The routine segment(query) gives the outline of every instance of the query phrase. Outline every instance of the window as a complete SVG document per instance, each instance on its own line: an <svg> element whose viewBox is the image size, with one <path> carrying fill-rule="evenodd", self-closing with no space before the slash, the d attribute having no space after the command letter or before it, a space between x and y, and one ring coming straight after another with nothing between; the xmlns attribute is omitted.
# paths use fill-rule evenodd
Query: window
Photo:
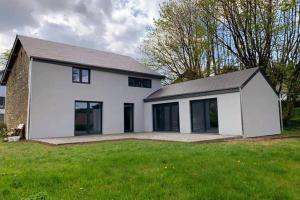
<svg viewBox="0 0 300 200"><path fill-rule="evenodd" d="M84 83L89 84L90 82L90 69L78 68L73 68L72 71L72 81L75 83Z"/></svg>
<svg viewBox="0 0 300 200"><path fill-rule="evenodd" d="M0 109L4 109L5 105L5 97L0 97Z"/></svg>
<svg viewBox="0 0 300 200"><path fill-rule="evenodd" d="M152 86L151 81L152 80L148 79L133 77L128 77L128 85L132 87L138 87L147 88L151 88Z"/></svg>
<svg viewBox="0 0 300 200"><path fill-rule="evenodd" d="M80 101L75 101L75 124L74 122L75 128L75 136L80 135L97 134L101 134L102 132L102 102L98 102Z"/></svg>

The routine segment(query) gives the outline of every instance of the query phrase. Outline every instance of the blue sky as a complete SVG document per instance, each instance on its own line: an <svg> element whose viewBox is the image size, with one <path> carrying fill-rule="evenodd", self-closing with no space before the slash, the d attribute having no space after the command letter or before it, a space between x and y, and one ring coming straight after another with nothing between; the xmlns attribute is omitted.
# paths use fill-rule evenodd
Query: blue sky
<svg viewBox="0 0 300 200"><path fill-rule="evenodd" d="M119 53L132 56L136 58L140 56L139 48L147 32L147 29L153 25L153 19L158 17L159 5L164 0L25 0L0 0L0 53L5 50L11 48L16 34L31 36L54 41L67 43L91 48Z"/></svg>

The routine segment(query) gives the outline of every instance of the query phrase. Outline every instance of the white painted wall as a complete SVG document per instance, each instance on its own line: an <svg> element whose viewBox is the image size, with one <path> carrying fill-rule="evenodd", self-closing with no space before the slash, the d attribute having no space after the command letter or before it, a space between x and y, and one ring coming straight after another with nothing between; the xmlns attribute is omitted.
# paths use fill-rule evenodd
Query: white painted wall
<svg viewBox="0 0 300 200"><path fill-rule="evenodd" d="M267 135L280 134L281 130L280 129L279 105L278 101L279 99L276 93L272 89L263 76L259 71L251 80L242 90L242 109L243 115L244 133L244 137L251 137Z"/></svg>
<svg viewBox="0 0 300 200"><path fill-rule="evenodd" d="M144 123L145 131L149 132L153 131L152 106L154 104L174 102L179 102L180 133L191 133L191 127L190 104L190 100L196 100L212 98L217 98L218 110L219 134L230 135L242 135L241 115L240 102L240 92L231 93L201 97L193 98L188 98L173 100L154 102L149 102L145 103L145 115L144 119L145 119Z"/></svg>
<svg viewBox="0 0 300 200"><path fill-rule="evenodd" d="M6 95L5 96L6 92L6 87L4 86L0 86L0 95L1 97L5 97ZM0 114L4 114L5 113L5 109L3 108L4 109L0 109Z"/></svg>
<svg viewBox="0 0 300 200"><path fill-rule="evenodd" d="M29 139L38 138L57 137L74 136L74 108L75 100L94 101L98 101L103 102L103 134L120 133L124 132L124 103L134 103L134 128L135 132L139 132L144 131L144 106L143 99L161 87L160 80L156 79L152 79L152 88L140 88L128 86L128 75L91 70L91 84L72 83L72 67L33 61L32 65L30 118Z"/></svg>

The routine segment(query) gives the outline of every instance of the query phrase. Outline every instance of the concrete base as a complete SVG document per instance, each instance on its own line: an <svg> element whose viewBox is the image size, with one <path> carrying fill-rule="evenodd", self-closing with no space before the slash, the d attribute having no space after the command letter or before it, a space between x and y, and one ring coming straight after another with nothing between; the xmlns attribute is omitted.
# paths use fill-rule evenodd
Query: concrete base
<svg viewBox="0 0 300 200"><path fill-rule="evenodd" d="M130 133L122 134L100 135L78 136L70 137L56 138L36 139L32 140L45 143L54 145L71 144L84 143L95 142L106 141L123 140L135 139L140 140L152 140L165 141L184 142L188 142L193 143L210 141L223 140L228 139L241 138L238 136L223 135L211 134L192 134L170 133L162 133L156 132L158 133Z"/></svg>

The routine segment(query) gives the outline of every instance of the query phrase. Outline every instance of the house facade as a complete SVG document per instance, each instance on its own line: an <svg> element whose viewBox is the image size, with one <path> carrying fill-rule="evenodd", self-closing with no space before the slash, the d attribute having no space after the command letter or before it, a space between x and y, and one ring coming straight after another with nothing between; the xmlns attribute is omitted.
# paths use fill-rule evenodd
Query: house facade
<svg viewBox="0 0 300 200"><path fill-rule="evenodd" d="M6 85L6 108L5 122L10 129L21 123L25 124L26 130L26 139L61 137L100 134L115 134L127 132L154 132L206 133L234 135L249 137L277 134L281 133L279 98L259 69L253 69L162 87L160 82L164 77L142 65L130 57L89 49L22 36L17 36L14 45L12 54L7 65L1 81L2 85Z"/></svg>

